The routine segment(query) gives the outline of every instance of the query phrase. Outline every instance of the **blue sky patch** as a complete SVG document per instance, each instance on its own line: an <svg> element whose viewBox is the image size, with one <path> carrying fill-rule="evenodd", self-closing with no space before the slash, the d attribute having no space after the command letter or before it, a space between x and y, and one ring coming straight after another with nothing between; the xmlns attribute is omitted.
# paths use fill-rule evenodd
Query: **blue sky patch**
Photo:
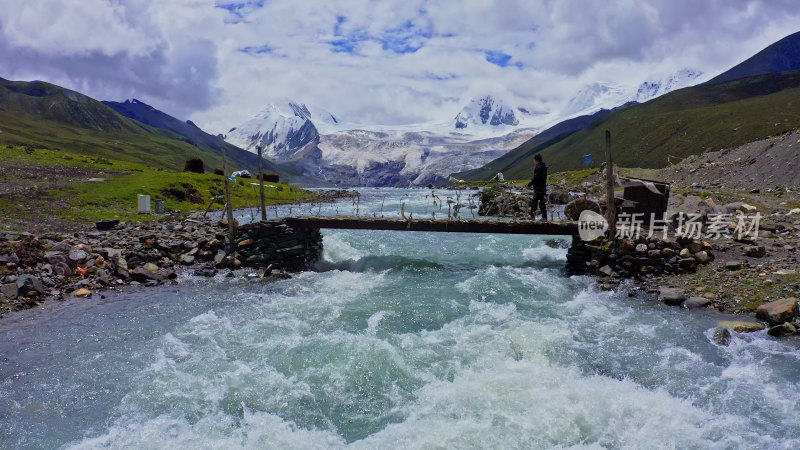
<svg viewBox="0 0 800 450"><path fill-rule="evenodd" d="M394 28L388 30L380 36L369 35L366 30L359 28L351 30L345 29L344 25L348 20L346 16L336 16L333 33L336 38L328 41L332 52L341 53L358 54L358 47L362 42L371 41L380 43L383 49L392 51L398 54L411 53L415 52L424 46L427 40L432 37L432 25L428 23L419 24L411 21L406 22Z"/></svg>
<svg viewBox="0 0 800 450"><path fill-rule="evenodd" d="M500 51L489 50L484 52L486 61L501 67L507 67L512 59L511 55L504 53Z"/></svg>
<svg viewBox="0 0 800 450"><path fill-rule="evenodd" d="M274 52L274 48L273 48L265 44L260 46L248 46L238 49L238 51L249 54L254 55L265 54L269 54Z"/></svg>
<svg viewBox="0 0 800 450"><path fill-rule="evenodd" d="M219 0L215 3L215 7L227 10L231 15L235 16L234 23L242 22L248 14L263 7L267 0L245 0L235 1L225 0L227 1Z"/></svg>

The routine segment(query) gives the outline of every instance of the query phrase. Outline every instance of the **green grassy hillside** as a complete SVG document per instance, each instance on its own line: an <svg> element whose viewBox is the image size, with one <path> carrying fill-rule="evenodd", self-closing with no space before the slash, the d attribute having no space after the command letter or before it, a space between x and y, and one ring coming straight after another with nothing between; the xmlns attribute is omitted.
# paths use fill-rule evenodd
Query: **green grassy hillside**
<svg viewBox="0 0 800 450"><path fill-rule="evenodd" d="M791 73L758 76L725 83L697 86L676 91L643 104L617 111L593 123L579 131L544 142L533 140L513 150L499 160L503 164L490 163L491 171L475 171L463 174L465 179L486 179L488 173L503 172L507 179L521 179L530 177L535 153L542 153L552 172L580 169L582 165L582 155L591 153L598 164L605 160L604 133L606 129L611 131L615 163L622 166L656 168L667 166L667 155L682 157L707 151L733 147L798 128L800 128L800 71Z"/></svg>
<svg viewBox="0 0 800 450"><path fill-rule="evenodd" d="M39 223L49 222L52 228L60 228L60 221L76 224L84 224L103 219L118 218L129 223L158 218L154 215L141 215L136 212L138 195L150 195L152 199L165 199L167 209L185 212L206 209L212 201L223 193L224 177L209 173L201 174L149 167L138 163L77 155L66 152L3 145L0 150L0 228L26 229ZM266 183L265 196L267 205L300 202L317 198L313 193L281 183ZM255 207L261 203L256 179L240 179L231 183L231 194L234 208ZM222 208L222 201L217 199L211 207L217 210Z"/></svg>
<svg viewBox="0 0 800 450"><path fill-rule="evenodd" d="M188 142L186 137L168 130L148 126L119 114L104 104L79 93L40 81L26 82L12 82L0 78L0 144L29 146L34 148L55 149L89 156L102 157L143 164L147 166L182 171L186 160L192 157L201 158L209 169L222 167L222 155L219 149L200 144L195 146ZM258 156L244 150L231 146L227 153L229 170L247 169L255 172L258 165ZM265 161L265 171L277 172L285 177L291 175L270 162Z"/></svg>

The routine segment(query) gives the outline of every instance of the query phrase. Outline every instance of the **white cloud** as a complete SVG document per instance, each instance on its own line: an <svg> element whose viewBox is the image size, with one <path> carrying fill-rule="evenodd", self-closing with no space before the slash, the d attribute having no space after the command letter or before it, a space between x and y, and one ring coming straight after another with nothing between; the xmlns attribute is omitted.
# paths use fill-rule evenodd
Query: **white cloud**
<svg viewBox="0 0 800 450"><path fill-rule="evenodd" d="M0 0L0 53L6 78L27 79L40 78L80 90L102 100L136 97L181 118L190 118L210 132L222 132L243 121L271 100L288 97L324 106L348 122L392 124L450 120L469 96L489 91L514 96L536 108L561 108L581 86L600 80L635 86L650 75L689 67L717 74L798 28L800 14L794 1L780 0L614 0L503 0L424 0L238 1L216 0L129 1L73 0Z"/></svg>

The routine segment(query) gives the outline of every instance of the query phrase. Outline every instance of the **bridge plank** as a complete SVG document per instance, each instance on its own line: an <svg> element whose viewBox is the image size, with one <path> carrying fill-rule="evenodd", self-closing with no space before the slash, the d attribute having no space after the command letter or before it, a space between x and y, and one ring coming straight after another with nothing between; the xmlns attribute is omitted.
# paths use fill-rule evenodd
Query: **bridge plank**
<svg viewBox="0 0 800 450"><path fill-rule="evenodd" d="M475 219L459 220L414 219L410 221L400 218L377 218L346 216L303 216L297 217L283 218L284 222L293 227L299 226L309 228L332 229L381 230L471 233L524 234L541 235L578 235L578 225L574 222L540 222L528 220L516 221L486 219L482 220Z"/></svg>

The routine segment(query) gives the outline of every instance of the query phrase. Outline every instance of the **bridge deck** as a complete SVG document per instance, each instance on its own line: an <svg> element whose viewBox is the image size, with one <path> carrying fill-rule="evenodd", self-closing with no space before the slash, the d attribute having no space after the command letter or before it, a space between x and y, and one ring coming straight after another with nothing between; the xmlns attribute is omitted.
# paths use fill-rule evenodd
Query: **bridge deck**
<svg viewBox="0 0 800 450"><path fill-rule="evenodd" d="M414 219L410 221L400 218L375 218L348 216L325 217L321 216L302 216L282 219L290 226L302 226L310 228L327 229L389 230L402 231L448 232L471 233L525 234L542 235L578 235L578 225L574 222L540 222L528 220L519 221L497 220L488 219L482 220L452 220Z"/></svg>

